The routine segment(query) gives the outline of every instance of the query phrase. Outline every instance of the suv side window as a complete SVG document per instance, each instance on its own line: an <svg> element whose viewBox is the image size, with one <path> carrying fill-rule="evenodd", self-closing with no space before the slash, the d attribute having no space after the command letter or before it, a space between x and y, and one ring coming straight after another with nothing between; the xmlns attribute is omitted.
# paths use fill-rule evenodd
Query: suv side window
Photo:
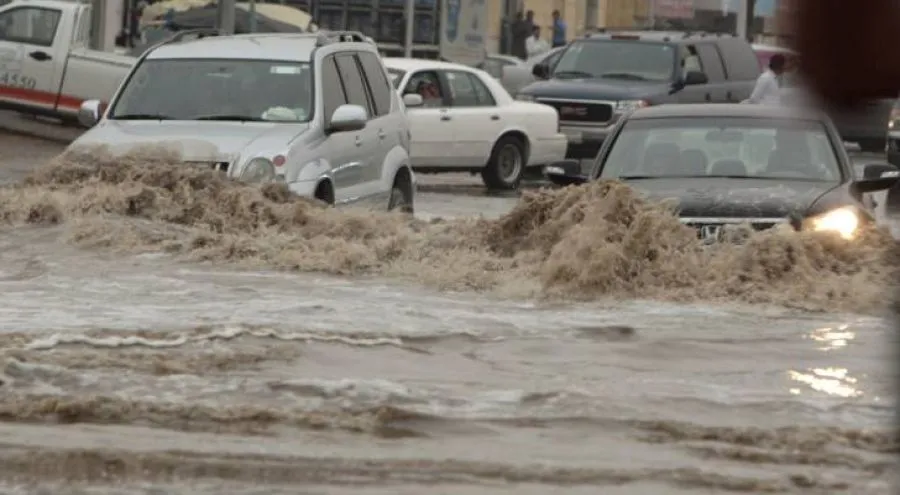
<svg viewBox="0 0 900 495"><path fill-rule="evenodd" d="M386 115L390 112L392 100L391 95L392 87L388 82L381 64L377 56L371 53L363 52L359 52L358 57L361 65L369 88L372 95L376 116Z"/></svg>
<svg viewBox="0 0 900 495"><path fill-rule="evenodd" d="M327 57L322 60L321 88L317 92L322 95L323 101L324 117L324 122L328 123L338 107L349 102L344 91L344 87L338 72L334 57Z"/></svg>
<svg viewBox="0 0 900 495"><path fill-rule="evenodd" d="M699 56L694 45L683 45L680 50L680 62L682 69L682 73L685 73L693 71L702 71L703 69Z"/></svg>
<svg viewBox="0 0 900 495"><path fill-rule="evenodd" d="M710 82L724 82L726 78L724 66L718 50L714 44L710 43L701 43L694 46L700 58L701 65Z"/></svg>
<svg viewBox="0 0 900 495"><path fill-rule="evenodd" d="M725 63L727 76L731 80L754 80L759 76L760 72L759 62L749 43L739 38L724 37L716 40L716 43L721 53L722 59Z"/></svg>
<svg viewBox="0 0 900 495"><path fill-rule="evenodd" d="M348 103L354 105L358 105L367 110L369 116L373 115L367 92L362 77L360 70L353 54L340 54L335 56L335 59L340 77L343 83Z"/></svg>

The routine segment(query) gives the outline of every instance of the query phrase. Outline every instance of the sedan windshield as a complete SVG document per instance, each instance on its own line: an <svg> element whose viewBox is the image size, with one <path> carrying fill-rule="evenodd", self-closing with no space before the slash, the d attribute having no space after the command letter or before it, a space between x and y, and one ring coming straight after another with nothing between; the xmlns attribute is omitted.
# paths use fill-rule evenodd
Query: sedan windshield
<svg viewBox="0 0 900 495"><path fill-rule="evenodd" d="M614 79L630 81L668 81L672 79L675 65L675 50L671 44L613 40L592 41L573 42L562 54L554 70L554 77L584 77Z"/></svg>
<svg viewBox="0 0 900 495"><path fill-rule="evenodd" d="M251 121L305 122L312 118L313 106L311 73L308 63L252 60L208 59L161 59L145 61L138 67L128 81L110 114L110 119L125 120L218 120Z"/></svg>
<svg viewBox="0 0 900 495"><path fill-rule="evenodd" d="M598 164L600 177L629 179L648 178L689 178L716 177L830 181L838 181L841 177L838 155L824 125L820 122L808 120L733 118L667 118L630 120L615 139L603 164Z"/></svg>

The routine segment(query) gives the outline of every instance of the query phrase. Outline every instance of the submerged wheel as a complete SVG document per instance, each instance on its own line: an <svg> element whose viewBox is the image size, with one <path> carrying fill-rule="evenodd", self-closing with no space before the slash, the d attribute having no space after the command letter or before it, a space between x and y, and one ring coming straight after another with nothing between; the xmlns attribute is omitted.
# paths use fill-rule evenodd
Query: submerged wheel
<svg viewBox="0 0 900 495"><path fill-rule="evenodd" d="M401 187L395 185L392 189L388 206L388 211L397 211L402 213L411 214L413 213L413 207L411 198L409 197L409 193Z"/></svg>
<svg viewBox="0 0 900 495"><path fill-rule="evenodd" d="M526 161L525 146L521 139L513 136L505 136L495 144L488 162L481 172L482 178L488 189L501 190L511 190L517 188L524 172Z"/></svg>

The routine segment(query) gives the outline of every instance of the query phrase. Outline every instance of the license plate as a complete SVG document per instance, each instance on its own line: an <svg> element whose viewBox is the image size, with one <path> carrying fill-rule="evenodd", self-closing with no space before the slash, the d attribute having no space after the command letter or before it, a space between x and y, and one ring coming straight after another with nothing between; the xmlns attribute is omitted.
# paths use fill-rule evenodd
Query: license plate
<svg viewBox="0 0 900 495"><path fill-rule="evenodd" d="M569 142L576 143L581 143L583 139L583 133L580 131L566 130L561 131L566 137Z"/></svg>

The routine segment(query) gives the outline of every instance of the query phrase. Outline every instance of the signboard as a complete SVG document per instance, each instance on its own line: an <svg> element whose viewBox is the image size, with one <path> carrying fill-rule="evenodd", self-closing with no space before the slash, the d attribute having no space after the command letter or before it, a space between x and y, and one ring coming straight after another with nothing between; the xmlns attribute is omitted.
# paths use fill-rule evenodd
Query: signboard
<svg viewBox="0 0 900 495"><path fill-rule="evenodd" d="M442 0L440 40L440 53L443 58L452 62L469 65L476 65L482 62L486 56L487 30L487 9L486 0Z"/></svg>
<svg viewBox="0 0 900 495"><path fill-rule="evenodd" d="M679 19L694 19L694 0L651 0L653 6L654 16L658 18Z"/></svg>

